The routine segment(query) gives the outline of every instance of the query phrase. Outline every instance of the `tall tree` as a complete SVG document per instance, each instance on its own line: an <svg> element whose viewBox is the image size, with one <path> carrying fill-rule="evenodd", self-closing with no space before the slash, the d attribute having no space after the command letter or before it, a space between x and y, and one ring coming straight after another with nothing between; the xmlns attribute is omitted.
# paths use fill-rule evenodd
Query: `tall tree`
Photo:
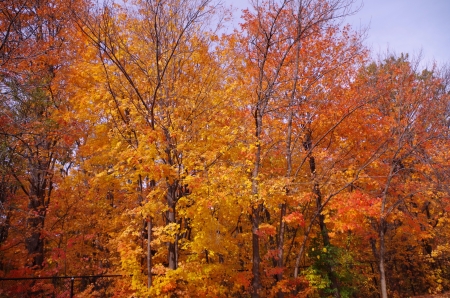
<svg viewBox="0 0 450 298"><path fill-rule="evenodd" d="M8 153L4 160L7 164L9 173L14 177L22 195L28 198L25 247L28 254L27 265L32 268L42 268L44 261L44 247L45 237L43 233L44 225L54 185L55 170L66 163L70 154L70 144L66 144L61 137L63 128L59 121L60 109L65 99L60 85L64 80L59 75L59 71L68 61L68 43L67 34L70 28L67 3L56 1L15 1L2 4L2 38L1 49L2 67L1 72L2 96L1 111L3 120L0 128L4 146Z"/></svg>
<svg viewBox="0 0 450 298"><path fill-rule="evenodd" d="M396 58L391 56L378 65L373 64L368 67L369 83L375 89L383 94L375 101L372 117L377 118L382 134L375 137L384 144L382 153L377 161L369 169L374 172L370 174L378 187L374 189L367 189L372 196L379 198L379 216L374 223L378 237L371 240L373 251L378 261L380 276L380 290L382 297L388 297L386 263L388 235L402 229L403 222L412 217L417 225L423 226L418 230L426 230L427 223L421 223L421 217L414 214L410 206L426 206L431 193L439 194L442 190L440 186L443 177L439 170L435 168L436 159L445 145L445 117L443 113L447 104L446 96L442 89L440 80L426 70L419 74L406 55Z"/></svg>
<svg viewBox="0 0 450 298"><path fill-rule="evenodd" d="M271 148L279 142L278 137L268 133L271 125L263 122L272 120L283 111L285 115L282 121L288 124L288 135L286 141L286 173L288 180L292 180L292 148L294 147L292 139L292 119L297 106L301 110L303 102L300 98L306 98L307 89L315 87L315 83L345 61L349 61L336 46L337 53L330 53L331 57L339 57L336 65L331 66L333 62L329 61L324 62L320 56L315 56L315 48L319 43L314 44L314 37L331 36L337 32L333 24L334 20L342 17L350 13L351 1L283 1L279 3L275 1L253 2L253 12L245 11L241 47L246 58L248 82L252 82L251 100L252 114L254 118L255 154L252 172L252 211L251 216L253 239L252 295L256 297L261 286L260 269L260 248L258 230L263 218L270 213L264 205L259 183L265 177L262 171L263 163L262 156L268 153L264 151L264 147ZM278 240L278 263L281 268L284 240L284 217L286 213L286 204L281 202L280 224ZM348 54L354 57L359 53L360 49L356 40L355 45ZM310 74L311 70L305 65L310 65L318 72ZM291 188L285 184L284 189ZM303 62L305 66L299 70ZM278 273L278 279L283 277ZM328 25L331 29L327 32ZM306 148L307 151L313 148Z"/></svg>
<svg viewBox="0 0 450 298"><path fill-rule="evenodd" d="M208 209L201 215L202 201L211 201L209 197L200 197L201 201L194 201L195 193L208 189L194 189L195 181L206 179L211 168L219 164L218 160L229 150L234 138L231 131L237 128L226 125L233 111L224 92L224 83L219 80L227 63L221 65L219 53L220 44L215 43L217 37L209 21L217 9L211 1L136 1L127 6L112 5L103 7L98 14L78 15L79 25L96 48L103 72L97 80L106 96L93 99L86 95L84 100L112 126L109 142L113 143L116 160L96 178L103 179L109 176L115 176L131 196L135 196L135 205L129 207L132 213L140 214L144 223L140 228L136 222L134 228L144 231L143 239L147 244L147 286L155 285L155 293L162 288L165 277L171 282L172 272L155 279L150 278L152 273L163 264L173 271L183 258L182 251L192 240L201 241L201 237L193 239L191 231L199 224L192 221L198 217L189 211L194 204L201 217L211 220ZM143 247L134 245L127 228L124 232L121 253L124 258L135 257ZM130 260L127 270L133 271L133 279L140 280L140 264ZM151 237L152 231L160 237ZM135 250L136 254L129 253L130 248Z"/></svg>

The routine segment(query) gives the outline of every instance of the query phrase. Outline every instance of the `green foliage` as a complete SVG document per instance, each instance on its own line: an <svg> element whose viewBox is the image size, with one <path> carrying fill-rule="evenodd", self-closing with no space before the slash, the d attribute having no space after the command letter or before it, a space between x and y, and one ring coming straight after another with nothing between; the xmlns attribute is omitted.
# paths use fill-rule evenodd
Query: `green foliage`
<svg viewBox="0 0 450 298"><path fill-rule="evenodd" d="M359 269L361 266L353 257L351 252L339 247L333 246L334 245L323 246L317 238L313 238L308 252L308 256L312 263L303 273L312 287L316 288L321 297L325 295L332 295L335 291L332 287L331 277L334 277L338 284L341 297L353 297L352 295L360 290L358 288L366 278L360 274Z"/></svg>

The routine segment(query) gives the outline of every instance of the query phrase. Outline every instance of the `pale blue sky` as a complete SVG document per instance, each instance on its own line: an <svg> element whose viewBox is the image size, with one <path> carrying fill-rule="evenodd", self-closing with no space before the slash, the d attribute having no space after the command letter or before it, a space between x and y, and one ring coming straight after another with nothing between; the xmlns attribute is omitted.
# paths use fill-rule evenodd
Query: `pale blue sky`
<svg viewBox="0 0 450 298"><path fill-rule="evenodd" d="M365 44L372 49L374 57L379 53L386 53L387 49L398 54L403 53L417 54L422 50L422 64L430 64L434 59L440 64L446 63L450 64L450 0L355 0L357 6L363 2L363 6L360 11L356 14L347 18L347 22L356 28L369 26L368 36ZM239 9L245 8L249 4L248 0L222 0L227 5L231 4ZM238 11L237 16L241 15Z"/></svg>

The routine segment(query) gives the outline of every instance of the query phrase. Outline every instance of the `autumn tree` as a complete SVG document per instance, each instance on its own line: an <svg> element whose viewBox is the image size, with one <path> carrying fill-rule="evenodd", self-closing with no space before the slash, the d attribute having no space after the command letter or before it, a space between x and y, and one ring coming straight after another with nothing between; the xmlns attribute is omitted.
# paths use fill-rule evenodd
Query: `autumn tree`
<svg viewBox="0 0 450 298"><path fill-rule="evenodd" d="M432 71L424 70L420 73L407 56L396 57L389 57L381 63L371 65L367 68L368 84L382 94L373 104L371 119L372 124L379 132L373 136L384 146L379 157L367 171L373 182L371 187L365 191L378 199L379 217L373 220L372 224L378 236L370 239L374 255L378 261L382 297L388 297L386 260L391 253L387 251L390 242L402 239L411 241L405 251L417 250L417 254L422 254L423 245L427 246L433 224L430 220L429 204L445 196L442 186L443 172L447 165L439 157L446 146L445 133L446 118L445 113L448 100L439 78L434 76ZM439 159L439 167L435 166ZM398 258L395 253L392 258Z"/></svg>
<svg viewBox="0 0 450 298"><path fill-rule="evenodd" d="M214 48L220 48L213 26L208 24L217 8L211 1L136 1L127 6L109 5L87 15L77 15L79 25L97 51L98 59L93 69L103 70L95 80L99 84L102 94L94 98L86 94L85 104L104 117L104 121L110 125L105 139L112 147L110 152L104 152L112 159L110 166L98 172L96 179L101 190L109 188L101 181L120 180L118 184L127 194L129 215L133 217L132 226L125 226L119 249L122 255L125 270L132 273L141 288L142 263L138 260L145 249L146 262L147 287L155 286L150 292L172 289L174 275L187 270L181 267L175 274L165 269L177 270L181 260L186 261L183 251L190 247L194 248L198 254L205 255L208 264L213 251L200 235L204 228L199 222L219 221L211 211L210 183L199 184L199 181L208 181L209 171L220 164L219 160L232 146L236 128L229 119L233 111L224 89L229 88L219 78L227 64ZM144 241L136 246L135 230ZM156 281L151 280L152 272L158 275Z"/></svg>
<svg viewBox="0 0 450 298"><path fill-rule="evenodd" d="M24 1L2 2L2 39L1 43L2 65L2 102L1 106L2 120L1 126L3 162L20 191L15 193L16 209L27 213L26 226L19 227L26 236L24 243L28 255L27 266L35 269L42 268L44 264L44 245L45 237L43 233L47 213L55 183L55 171L66 164L69 160L71 144L65 142L62 136L63 125L59 121L60 109L65 99L59 75L59 71L68 60L67 33L70 26L67 3L55 1L28 2ZM20 204L18 196L27 197L27 203Z"/></svg>
<svg viewBox="0 0 450 298"><path fill-rule="evenodd" d="M283 1L279 3L272 1L254 2L253 13L248 10L244 16L246 21L243 25L243 48L248 68L246 80L253 83L250 96L256 96L250 101L255 125L254 132L256 149L252 172L252 210L251 217L253 236L253 266L252 295L256 296L261 288L259 239L258 232L259 226L263 220L270 221L269 215L274 205L261 196L260 181L268 178L268 173L261 172L263 167L268 166L268 170L275 165L269 162L264 166L263 156L268 155L272 161L274 157L270 148L280 147L281 142L285 147L286 170L284 174L285 184L280 186L288 192L292 192L290 184L295 180L294 176L298 175L299 171L293 172L294 149L299 144L298 139L293 140L294 133L293 122L294 115L300 117L309 113L306 108L309 92L321 84L324 77L333 72L339 73L339 67L351 61L356 61L362 52L357 38L353 39L353 43L342 42L339 46L327 38L339 33L333 22L350 12L351 2L337 1L332 2L320 1ZM282 271L286 206L286 201L279 201L280 207L278 245L278 255L275 262ZM330 56L320 56L320 50L330 46ZM306 158L310 158L312 146L302 148L309 153ZM285 128L286 140L280 139L282 133L280 128ZM318 204L318 215L324 206ZM279 272L276 277L281 281L282 276ZM340 47L346 48L348 57ZM279 127L274 129L268 129L272 126ZM299 134L306 134L305 129ZM265 118L268 124L262 123ZM271 130L280 135L272 134ZM287 123L286 129L282 123Z"/></svg>

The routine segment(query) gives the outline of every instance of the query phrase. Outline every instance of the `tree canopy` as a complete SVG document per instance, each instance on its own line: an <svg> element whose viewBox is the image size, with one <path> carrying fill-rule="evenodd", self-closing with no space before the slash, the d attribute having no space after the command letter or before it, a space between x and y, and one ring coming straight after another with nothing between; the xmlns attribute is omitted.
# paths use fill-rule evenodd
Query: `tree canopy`
<svg viewBox="0 0 450 298"><path fill-rule="evenodd" d="M229 31L229 10L213 0L137 0L97 3L81 0L0 1L0 280L0 297L35 297L44 296L69 297L72 289L55 277L90 276L75 285L76 297L404 297L450 290L450 237L448 228L450 207L450 71L441 65L421 69L417 61L405 54L388 54L375 61L363 44L364 33L345 25L345 18L355 7L353 0L253 0L249 9L243 11L239 28ZM17 282L7 278L54 277ZM99 279L112 274L121 278Z"/></svg>

